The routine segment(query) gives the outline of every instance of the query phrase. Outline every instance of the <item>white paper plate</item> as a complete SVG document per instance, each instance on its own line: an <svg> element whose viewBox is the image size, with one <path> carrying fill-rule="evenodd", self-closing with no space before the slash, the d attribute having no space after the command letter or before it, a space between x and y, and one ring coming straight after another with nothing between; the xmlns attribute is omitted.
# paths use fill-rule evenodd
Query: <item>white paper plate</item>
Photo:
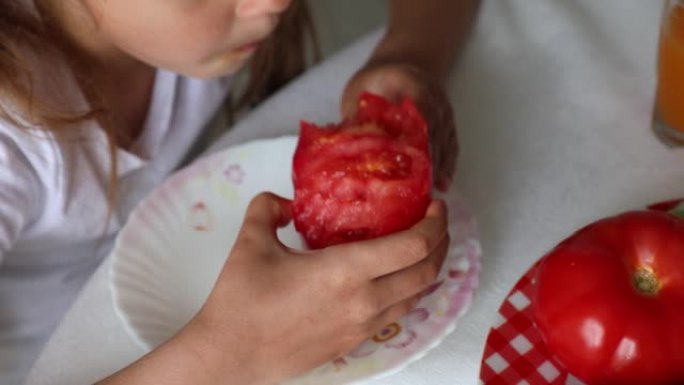
<svg viewBox="0 0 684 385"><path fill-rule="evenodd" d="M113 265L111 273L111 287L117 312L134 340L145 349L152 349L177 332L198 310L208 295L239 230L248 202L261 191L270 191L289 198L293 195L290 171L296 136L250 142L221 152L199 161L175 174L147 197L133 213L120 234L113 251ZM434 290L422 300L414 311L360 346L347 356L318 368L288 384L344 384L365 380L396 371L422 356L450 333L470 305L480 269L480 247L472 217L457 194L451 191L445 198L449 208L451 249ZM303 243L291 224L278 232L281 239L287 246L302 248Z"/></svg>

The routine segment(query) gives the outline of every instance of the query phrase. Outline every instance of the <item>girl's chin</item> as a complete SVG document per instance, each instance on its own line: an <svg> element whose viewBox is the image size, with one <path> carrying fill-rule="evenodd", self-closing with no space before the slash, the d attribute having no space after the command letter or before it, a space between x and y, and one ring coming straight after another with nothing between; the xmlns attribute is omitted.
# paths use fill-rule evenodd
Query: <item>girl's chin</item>
<svg viewBox="0 0 684 385"><path fill-rule="evenodd" d="M213 58L193 68L183 71L177 71L180 73L187 76L203 79L211 79L235 74L242 69L254 51L249 51L239 52L233 51L222 55L213 57Z"/></svg>

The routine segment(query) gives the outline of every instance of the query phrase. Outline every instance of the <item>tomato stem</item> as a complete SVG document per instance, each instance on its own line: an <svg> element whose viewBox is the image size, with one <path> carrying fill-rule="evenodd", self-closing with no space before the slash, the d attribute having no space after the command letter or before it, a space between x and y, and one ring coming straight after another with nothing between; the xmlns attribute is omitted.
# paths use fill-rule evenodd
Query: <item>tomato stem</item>
<svg viewBox="0 0 684 385"><path fill-rule="evenodd" d="M638 268L634 273L633 279L634 285L637 291L641 294L648 296L656 296L660 288L660 283L656 275L652 270L644 268Z"/></svg>
<svg viewBox="0 0 684 385"><path fill-rule="evenodd" d="M684 208L682 202L675 207L669 210L668 213L681 219L684 219Z"/></svg>

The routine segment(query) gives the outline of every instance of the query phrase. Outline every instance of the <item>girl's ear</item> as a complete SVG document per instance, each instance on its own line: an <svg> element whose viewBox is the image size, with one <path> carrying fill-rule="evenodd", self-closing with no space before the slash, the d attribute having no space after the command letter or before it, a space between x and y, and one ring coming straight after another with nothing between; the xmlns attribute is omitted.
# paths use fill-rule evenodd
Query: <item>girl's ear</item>
<svg viewBox="0 0 684 385"><path fill-rule="evenodd" d="M236 15L239 17L251 17L269 14L278 14L283 12L288 8L292 1L293 0L238 0L236 7Z"/></svg>

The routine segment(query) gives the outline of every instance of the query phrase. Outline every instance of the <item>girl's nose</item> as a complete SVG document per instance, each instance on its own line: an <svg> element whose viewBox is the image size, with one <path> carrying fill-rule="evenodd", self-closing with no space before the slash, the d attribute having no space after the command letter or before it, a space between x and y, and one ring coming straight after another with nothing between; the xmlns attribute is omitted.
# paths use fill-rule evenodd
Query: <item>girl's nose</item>
<svg viewBox="0 0 684 385"><path fill-rule="evenodd" d="M236 11L237 17L251 17L269 14L278 14L284 12L289 6L293 0L239 0L237 6Z"/></svg>

